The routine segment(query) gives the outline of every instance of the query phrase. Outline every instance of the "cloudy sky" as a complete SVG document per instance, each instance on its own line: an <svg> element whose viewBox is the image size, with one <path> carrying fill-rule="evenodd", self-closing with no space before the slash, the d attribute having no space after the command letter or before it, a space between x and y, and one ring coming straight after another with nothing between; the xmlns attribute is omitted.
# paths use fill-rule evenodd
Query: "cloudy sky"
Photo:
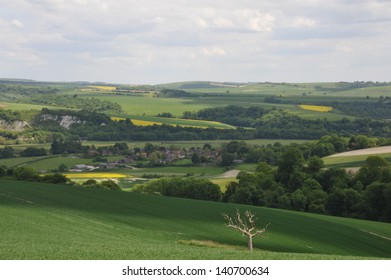
<svg viewBox="0 0 391 280"><path fill-rule="evenodd" d="M358 80L391 81L391 1L385 0L181 0L0 0L0 78L25 78L49 81L98 81L133 84L153 84L178 81L203 80L245 82L263 82L354 81Z"/></svg>

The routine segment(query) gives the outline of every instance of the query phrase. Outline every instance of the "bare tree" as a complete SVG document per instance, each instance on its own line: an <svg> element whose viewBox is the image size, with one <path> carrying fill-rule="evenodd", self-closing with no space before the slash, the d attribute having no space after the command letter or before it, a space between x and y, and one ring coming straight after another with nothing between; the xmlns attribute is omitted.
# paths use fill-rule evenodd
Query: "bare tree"
<svg viewBox="0 0 391 280"><path fill-rule="evenodd" d="M256 220L255 214L248 210L244 211L244 215L243 219L238 209L236 209L236 216L231 218L228 214L224 213L222 214L227 223L226 226L230 228L232 228L242 233L242 234L247 236L248 242L248 250L253 251L253 237L265 233L267 228L270 225L268 224L263 228L256 228L255 222Z"/></svg>

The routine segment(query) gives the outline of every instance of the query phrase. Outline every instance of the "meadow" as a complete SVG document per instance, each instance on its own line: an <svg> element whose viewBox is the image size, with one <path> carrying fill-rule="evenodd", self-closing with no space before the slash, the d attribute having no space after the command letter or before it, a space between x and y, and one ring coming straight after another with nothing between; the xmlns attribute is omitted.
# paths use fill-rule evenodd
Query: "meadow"
<svg viewBox="0 0 391 280"><path fill-rule="evenodd" d="M391 258L391 224L289 211L248 206L136 194L132 193L100 190L69 186L0 180L0 236L0 259L7 259L245 259L370 259L374 258L385 259ZM255 251L251 253L246 250L246 239L239 234L225 227L221 213L234 213L235 209L249 209L257 213L259 226L271 223L264 238L254 238Z"/></svg>

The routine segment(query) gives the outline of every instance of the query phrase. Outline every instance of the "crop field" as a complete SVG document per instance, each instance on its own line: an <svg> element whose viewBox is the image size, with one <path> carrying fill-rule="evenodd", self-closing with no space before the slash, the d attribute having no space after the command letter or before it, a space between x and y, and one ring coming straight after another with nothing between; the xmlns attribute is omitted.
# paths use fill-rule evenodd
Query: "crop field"
<svg viewBox="0 0 391 280"><path fill-rule="evenodd" d="M248 106L258 106L267 109L275 108L284 110L289 113L294 114L306 119L321 118L319 119L328 118L331 120L338 120L349 116L344 114L327 112L319 112L303 110L292 104L284 104L264 103L264 96L248 96L244 95L242 96L225 94L221 96L212 96L210 97L206 96L183 98L163 98L151 97L150 95L146 94L142 96L116 96L118 95L109 96L102 94L94 93L93 97L121 104L124 113L116 116L125 118L130 116L138 119L155 116L160 113L169 112L176 117L181 117L185 111L198 111L207 108L231 105ZM160 120L149 120L153 122L163 122ZM165 120L168 122L175 123L175 120Z"/></svg>
<svg viewBox="0 0 391 280"><path fill-rule="evenodd" d="M0 235L0 259L259 259L370 259L375 258L386 259L391 258L391 224L273 209L239 205L135 194L131 193L89 189L79 187L0 180ZM220 213L234 213L235 209L249 209L257 213L259 226L270 223L265 238L254 238L254 253L249 253L246 249L246 239L239 234L225 227Z"/></svg>
<svg viewBox="0 0 391 280"><path fill-rule="evenodd" d="M98 172L90 172L86 173L73 173L65 174L66 177L70 179L113 179L124 178L128 177L127 175L118 173L114 173Z"/></svg>
<svg viewBox="0 0 391 280"><path fill-rule="evenodd" d="M129 116L133 124L139 126L147 126L160 125L164 124L177 126L188 127L203 128L203 129L207 128L230 129L234 129L235 127L230 125L218 122L212 121L195 120L189 119L170 118L156 117L136 116L138 117ZM117 121L126 119L123 117L112 117L112 121L113 120Z"/></svg>
<svg viewBox="0 0 391 280"><path fill-rule="evenodd" d="M209 82L186 82L184 83L176 83L163 85L168 88L180 89L195 93L210 93L217 94L215 93L238 94L251 94L274 95L300 95L304 92L314 90L313 84L287 84L283 83L279 84L263 83L245 84L237 85L227 84L225 87L223 83L218 84Z"/></svg>
<svg viewBox="0 0 391 280"><path fill-rule="evenodd" d="M150 95L138 96L131 96L111 95L109 96L101 94L97 94L93 96L102 100L113 102L120 104L123 110L126 115L149 116L154 116L159 113L168 112L177 117L181 117L184 111L196 111L213 106L208 105L198 104L194 103L192 100L176 98L163 98L151 97Z"/></svg>
<svg viewBox="0 0 391 280"><path fill-rule="evenodd" d="M326 118L330 120L339 120L345 118L354 119L354 117L347 115L337 111L329 112L324 112L304 110L293 104L264 103L264 96L231 96L223 95L225 96L213 97L203 97L199 99L194 99L194 104L202 104L213 107L217 107L223 105L228 105L251 106L258 106L265 109L274 109L272 108L280 109L286 112L300 117L306 119L321 119ZM295 97L291 99L296 102L309 101L306 99L298 99L301 97Z"/></svg>
<svg viewBox="0 0 391 280"><path fill-rule="evenodd" d="M334 121L341 120L345 118L348 119L353 120L356 118L345 114L329 112L319 112L307 110L303 110L297 109L299 110L287 110L287 112L300 117L304 119L312 120L317 119L322 119L326 118L330 121Z"/></svg>
<svg viewBox="0 0 391 280"><path fill-rule="evenodd" d="M110 92L116 90L117 87L113 86L90 86L88 87L94 89L92 90L104 91L108 91Z"/></svg>
<svg viewBox="0 0 391 280"><path fill-rule="evenodd" d="M302 104L297 106L300 107L298 108L305 110L313 111L318 112L329 112L333 110L333 108L329 106L325 106L311 105L306 105Z"/></svg>

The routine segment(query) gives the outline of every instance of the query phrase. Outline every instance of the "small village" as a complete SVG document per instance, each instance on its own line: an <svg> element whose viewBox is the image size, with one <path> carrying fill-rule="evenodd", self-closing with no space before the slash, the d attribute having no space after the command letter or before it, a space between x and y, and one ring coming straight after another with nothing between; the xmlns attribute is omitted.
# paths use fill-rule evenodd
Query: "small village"
<svg viewBox="0 0 391 280"><path fill-rule="evenodd" d="M91 158L92 156L94 163L92 164L82 164L82 163L69 167L69 172L86 172L101 169L133 168L142 167L146 165L149 167L170 165L178 161L188 159L188 165L201 165L205 166L218 164L221 160L221 152L217 150L213 149L209 145L203 148L193 147L189 149L177 149L161 147L158 147L148 144L143 149L135 148L132 150L124 146L120 149L114 146L96 148L95 146L91 146L84 154L80 155L81 158L87 157ZM107 157L119 156L123 155L124 157L119 159L108 161ZM242 163L244 160L235 160L235 163Z"/></svg>

